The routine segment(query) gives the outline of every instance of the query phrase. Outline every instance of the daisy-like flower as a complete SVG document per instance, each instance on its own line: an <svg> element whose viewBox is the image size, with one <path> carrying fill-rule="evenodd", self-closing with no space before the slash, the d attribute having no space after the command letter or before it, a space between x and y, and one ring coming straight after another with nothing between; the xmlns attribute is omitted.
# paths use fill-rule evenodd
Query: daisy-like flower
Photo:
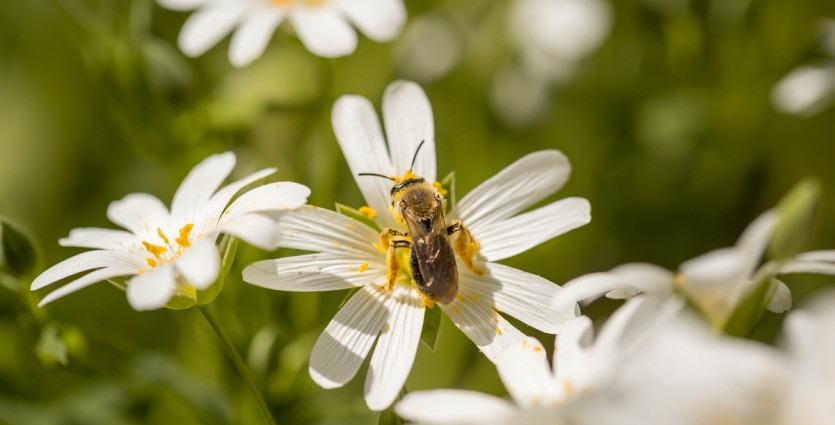
<svg viewBox="0 0 835 425"><path fill-rule="evenodd" d="M771 262L759 267L763 254L770 241L780 216L776 211L768 211L751 223L741 236L735 246L716 250L682 263L678 275L656 265L639 263L622 265L608 272L595 273L579 277L565 284L565 290L559 295L557 303L571 304L581 300L592 300L604 294L611 298L623 298L642 293L661 298L672 297L683 294L697 305L714 326L721 329L735 309L756 283L771 278L774 294L767 309L779 313L791 308L791 295L787 285L773 277L782 270ZM811 264L790 261L782 267L792 265L797 269L784 271L812 271Z"/></svg>
<svg viewBox="0 0 835 425"><path fill-rule="evenodd" d="M462 425L538 423L547 424L570 423L571 412L587 395L604 388L615 371L624 352L637 341L636 335L627 332L631 328L646 330L645 326L637 327L631 322L647 318L644 313L657 306L646 304L647 299L638 297L632 300L616 311L600 330L599 336L592 342L592 322L588 317L580 316L568 322L556 339L552 371L547 361L545 351L539 341L530 337L522 340L521 344L507 349L496 362L497 370L513 401L477 392L460 390L434 390L409 393L395 407L397 414L414 423L437 425L455 424Z"/></svg>
<svg viewBox="0 0 835 425"><path fill-rule="evenodd" d="M387 253L381 246L381 229L408 230L387 213L391 203L392 182L380 177L360 176L355 178L368 206L359 209L367 215L367 221L311 206L279 215L279 245L316 253L254 263L244 270L244 280L262 287L288 291L321 291L360 288L342 307L315 344L310 359L310 373L314 381L326 388L336 388L351 380L377 340L365 384L365 398L370 409L381 410L392 404L410 371L419 342L427 299L413 284L407 258L399 262L404 266L390 274ZM460 221L472 238L465 256L455 255L458 278L457 296L447 303L438 302L437 306L493 361L504 348L521 344L525 336L498 313L502 311L543 332L555 333L566 320L575 316L575 305L556 309L551 300L561 288L546 279L494 262L510 257L590 221L589 201L581 198L567 198L527 212L521 212L561 188L571 172L567 158L558 151L550 150L527 155L485 182L461 199L446 217L446 225ZM388 176L422 176L427 183L436 181L434 134L434 122L431 107L422 89L414 83L394 82L385 92L382 108L388 144L384 138L373 106L366 98L345 95L336 101L331 115L335 133L353 175L372 172ZM464 230L451 237L454 245ZM414 156L421 142L423 148Z"/></svg>
<svg viewBox="0 0 835 425"><path fill-rule="evenodd" d="M377 41L388 41L397 36L406 19L406 10L401 0L157 0L164 7L175 10L198 10L185 22L178 39L179 48L188 56L199 56L216 44L226 35L234 30L229 49L229 61L236 66L245 66L261 56L276 28L285 20L289 20L298 36L307 49L318 56L335 57L351 54L357 46L357 35L350 22L371 39Z"/></svg>
<svg viewBox="0 0 835 425"><path fill-rule="evenodd" d="M801 65L793 69L774 86L771 93L771 102L774 108L782 113L805 117L811 116L829 107L835 97L835 33L835 20L829 19L822 19L819 24L819 44L829 57L815 63Z"/></svg>
<svg viewBox="0 0 835 425"><path fill-rule="evenodd" d="M122 276L130 276L126 289L128 302L136 311L162 308L177 294L196 301L197 292L208 288L218 279L221 262L215 239L222 233L237 237L253 245L266 249L274 249L275 223L262 212L296 208L306 203L310 190L305 186L290 182L269 183L248 191L230 203L233 197L246 186L275 172L273 168L262 170L217 190L236 164L234 153L228 152L209 157L192 169L174 195L171 211L155 196L143 193L131 194L110 204L107 211L108 219L128 231L97 228L76 228L58 243L63 246L93 249L63 261L46 270L33 281L31 289L36 290L82 272L89 272L47 295L39 304L41 306L95 283Z"/></svg>

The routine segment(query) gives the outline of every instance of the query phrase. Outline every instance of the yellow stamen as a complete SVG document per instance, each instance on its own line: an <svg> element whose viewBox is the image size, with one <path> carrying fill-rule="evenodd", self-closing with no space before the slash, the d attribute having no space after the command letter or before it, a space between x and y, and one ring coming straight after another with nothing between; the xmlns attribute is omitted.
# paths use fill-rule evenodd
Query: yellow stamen
<svg viewBox="0 0 835 425"><path fill-rule="evenodd" d="M159 258L161 254L165 253L168 250L164 247L160 246L149 243L145 241L142 241L142 243L146 249L147 250L156 257Z"/></svg>
<svg viewBox="0 0 835 425"><path fill-rule="evenodd" d="M151 258L146 258L146 261L149 266L153 268L154 267L156 267L158 263L153 259Z"/></svg>
<svg viewBox="0 0 835 425"><path fill-rule="evenodd" d="M187 248L191 246L189 239L189 234L195 225L192 224L187 224L179 230L179 237L175 238L175 242L183 248Z"/></svg>
<svg viewBox="0 0 835 425"><path fill-rule="evenodd" d="M448 193L439 182L435 181L433 184L434 187L437 193L445 197L447 194Z"/></svg>
<svg viewBox="0 0 835 425"><path fill-rule="evenodd" d="M538 346L536 346L532 349L536 352L538 352L542 351L542 347Z"/></svg>
<svg viewBox="0 0 835 425"><path fill-rule="evenodd" d="M165 236L160 227L157 228L157 233L160 238L167 244L169 243L169 239Z"/></svg>
<svg viewBox="0 0 835 425"><path fill-rule="evenodd" d="M368 262L365 262L360 265L358 270L360 274L366 271L368 267Z"/></svg>
<svg viewBox="0 0 835 425"><path fill-rule="evenodd" d="M501 329L497 327L495 330L496 335L501 335L502 333Z"/></svg>
<svg viewBox="0 0 835 425"><path fill-rule="evenodd" d="M385 254L386 254L386 249L385 249L378 244L376 243L372 243L372 246L382 253Z"/></svg>
<svg viewBox="0 0 835 425"><path fill-rule="evenodd" d="M361 206L358 211L365 216L370 219L373 219L376 215L377 214L375 210L367 206Z"/></svg>

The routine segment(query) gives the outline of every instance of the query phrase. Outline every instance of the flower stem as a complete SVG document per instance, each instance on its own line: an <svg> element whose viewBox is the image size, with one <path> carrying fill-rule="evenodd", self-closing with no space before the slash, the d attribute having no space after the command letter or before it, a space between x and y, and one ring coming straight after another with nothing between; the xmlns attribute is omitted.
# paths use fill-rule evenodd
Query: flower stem
<svg viewBox="0 0 835 425"><path fill-rule="evenodd" d="M269 425L276 425L276 422L269 408L253 378L248 368L229 338L223 330L217 320L206 305L200 305L198 308L217 336L228 356L232 361L238 372L249 388L259 407L266 423Z"/></svg>

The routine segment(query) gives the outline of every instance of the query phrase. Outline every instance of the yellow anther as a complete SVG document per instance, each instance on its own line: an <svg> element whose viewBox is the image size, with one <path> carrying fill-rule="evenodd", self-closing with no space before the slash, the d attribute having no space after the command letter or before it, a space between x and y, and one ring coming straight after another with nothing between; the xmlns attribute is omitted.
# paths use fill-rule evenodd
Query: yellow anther
<svg viewBox="0 0 835 425"><path fill-rule="evenodd" d="M533 351L538 352L542 351L542 347L539 346L535 346L533 349Z"/></svg>
<svg viewBox="0 0 835 425"><path fill-rule="evenodd" d="M460 306L455 306L457 307L453 307L455 308L453 309L455 313L461 313L462 310Z"/></svg>
<svg viewBox="0 0 835 425"><path fill-rule="evenodd" d="M360 265L358 270L360 274L366 271L368 267L368 262L365 262Z"/></svg>
<svg viewBox="0 0 835 425"><path fill-rule="evenodd" d="M392 328L390 325L387 325L386 332L391 332Z"/></svg>
<svg viewBox="0 0 835 425"><path fill-rule="evenodd" d="M495 330L496 335L501 335L502 333L501 329L497 327Z"/></svg>
<svg viewBox="0 0 835 425"><path fill-rule="evenodd" d="M191 246L191 243L189 239L189 234L195 225L192 224L187 224L179 230L179 237L175 238L175 242L183 248L187 248Z"/></svg>
<svg viewBox="0 0 835 425"><path fill-rule="evenodd" d="M464 301L464 299L465 299L463 294L459 292L456 296L456 298L460 301Z"/></svg>
<svg viewBox="0 0 835 425"><path fill-rule="evenodd" d="M368 218L371 219L375 218L377 214L375 210L367 206L363 206L358 209L359 212Z"/></svg>
<svg viewBox="0 0 835 425"><path fill-rule="evenodd" d="M386 254L386 249L383 248L383 247L376 243L372 243L372 246L379 251L384 254Z"/></svg>
<svg viewBox="0 0 835 425"><path fill-rule="evenodd" d="M165 247L152 244L145 241L142 241L142 243L146 249L147 250L156 257L159 258L161 254L165 253L167 250Z"/></svg>
<svg viewBox="0 0 835 425"><path fill-rule="evenodd" d="M160 238L167 244L169 243L169 239L165 236L160 227L157 228L157 233Z"/></svg>
<svg viewBox="0 0 835 425"><path fill-rule="evenodd" d="M448 193L439 182L435 181L433 184L434 187L437 193L445 197L447 194Z"/></svg>
<svg viewBox="0 0 835 425"><path fill-rule="evenodd" d="M148 257L147 259L146 257L146 261L149 266L153 268L154 267L156 267L158 263L153 259Z"/></svg>

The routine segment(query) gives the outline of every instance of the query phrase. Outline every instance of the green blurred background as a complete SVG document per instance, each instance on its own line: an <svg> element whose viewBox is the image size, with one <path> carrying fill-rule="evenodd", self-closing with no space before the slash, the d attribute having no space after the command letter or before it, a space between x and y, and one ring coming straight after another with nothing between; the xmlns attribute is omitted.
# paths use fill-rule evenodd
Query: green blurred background
<svg viewBox="0 0 835 425"><path fill-rule="evenodd" d="M547 104L528 120L509 120L490 105L490 87L498 71L517 55L505 35L509 1L406 0L410 20L402 37L385 45L361 37L357 52L345 58L323 59L310 55L285 26L277 32L263 57L245 69L231 68L226 57L228 38L199 59L185 58L176 47L176 37L187 14L163 10L150 0L13 0L0 2L0 213L22 225L36 241L41 257L37 272L80 251L56 245L74 227L114 227L104 216L108 203L132 192L152 192L167 203L189 169L210 153L233 149L239 157L234 177L265 167L278 166L278 180L294 180L312 187L312 204L330 208L335 201L359 207L363 202L339 150L330 125L330 106L340 94L362 94L378 105L387 83L399 78L418 79L427 92L435 113L439 177L454 169L459 197L525 153L548 148L560 149L571 159L574 170L569 184L555 197L582 196L592 201L592 223L505 262L559 282L635 260L676 268L680 262L715 248L732 244L752 218L772 206L797 180L810 175L823 183L818 224L811 248L835 248L835 107L805 119L776 113L768 98L775 83L796 66L825 57L818 43L820 18L835 16L832 0L628 0L613 2L613 27L605 42L581 64L573 79L549 87ZM39 310L34 306L42 295L28 292L32 276L0 285L0 424L260 423L257 407L197 310L135 313L118 290L102 282ZM365 367L346 388L324 391L308 377L307 360L313 342L335 312L345 293L291 294L263 290L240 282L240 269L255 260L277 256L242 245L224 291L211 306L251 368L280 424L375 424L378 415L367 411L362 396ZM446 318L435 352L421 345L406 389L453 387L505 394L494 368ZM441 70L428 75L414 70L415 53L437 33L450 47ZM796 305L828 279L789 277ZM769 342L775 338L782 316L767 313L755 336ZM602 301L587 311L599 319L616 304ZM520 323L520 328L552 346L553 340Z"/></svg>

